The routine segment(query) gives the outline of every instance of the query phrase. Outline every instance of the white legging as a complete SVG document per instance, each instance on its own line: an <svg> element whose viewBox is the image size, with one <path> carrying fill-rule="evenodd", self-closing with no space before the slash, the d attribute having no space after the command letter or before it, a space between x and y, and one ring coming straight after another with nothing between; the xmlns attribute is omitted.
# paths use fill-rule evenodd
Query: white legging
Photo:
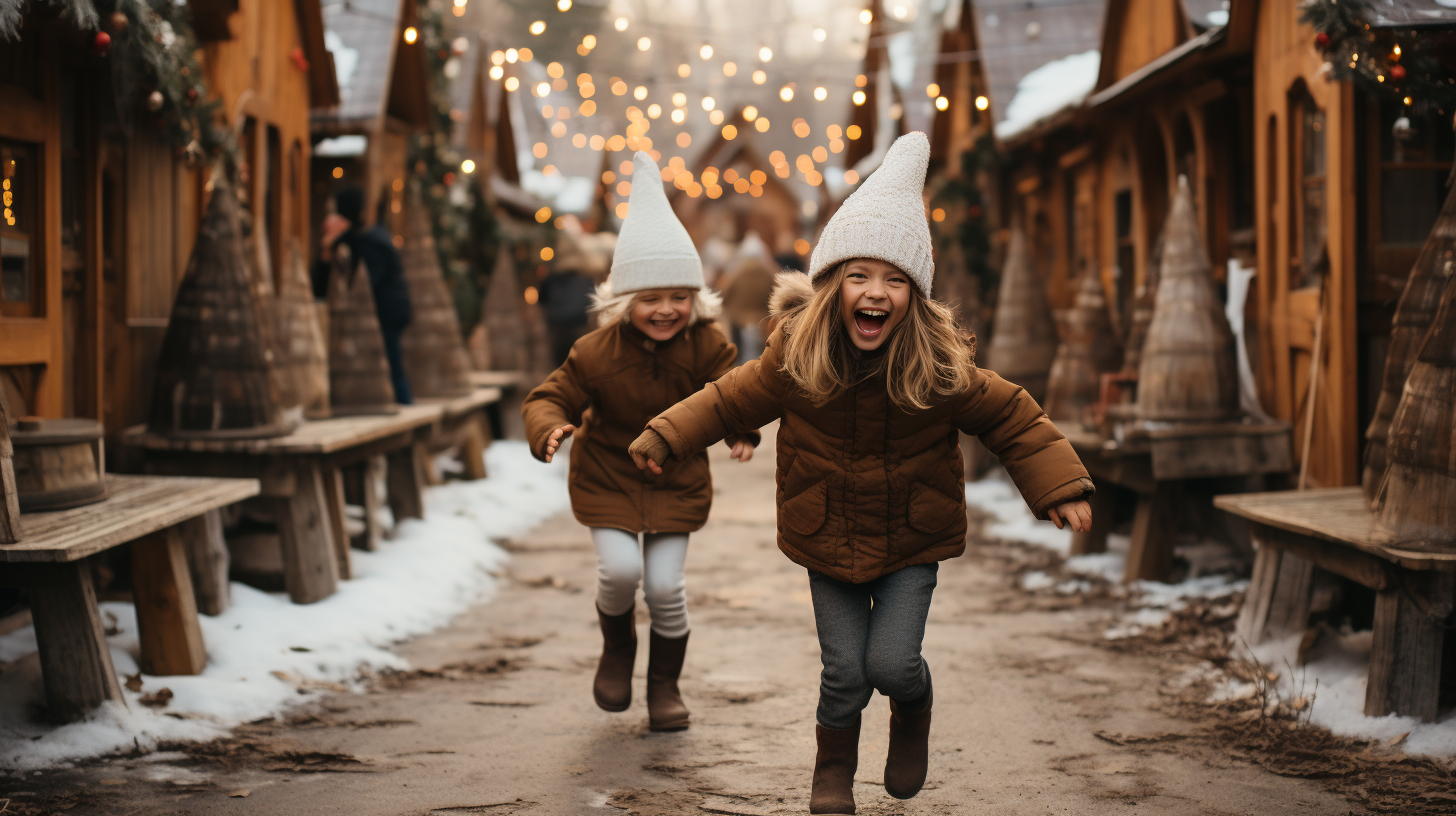
<svg viewBox="0 0 1456 816"><path fill-rule="evenodd" d="M643 587L643 593L650 615L652 630L665 637L676 638L687 634L689 630L685 588L684 565L689 536L684 533L643 533L640 546L638 535L613 528L591 528L599 566L597 605L607 615L621 615L633 606L639 582Z"/></svg>

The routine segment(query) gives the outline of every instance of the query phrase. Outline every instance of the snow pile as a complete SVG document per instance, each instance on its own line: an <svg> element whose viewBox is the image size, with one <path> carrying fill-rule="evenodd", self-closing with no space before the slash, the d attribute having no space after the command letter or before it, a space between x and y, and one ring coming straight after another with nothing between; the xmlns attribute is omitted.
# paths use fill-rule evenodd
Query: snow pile
<svg viewBox="0 0 1456 816"><path fill-rule="evenodd" d="M966 484L966 495L968 504L994 517L995 521L986 526L985 533L991 537L1035 544L1065 555L1070 551L1071 529L1057 529L1053 523L1036 520L1018 491L1001 470L997 470L994 475Z"/></svg>
<svg viewBox="0 0 1456 816"><path fill-rule="evenodd" d="M490 478L475 482L456 482L426 490L426 520L406 520L378 552L353 551L354 579L341 582L335 596L311 605L294 605L284 596L233 583L233 606L221 616L200 618L210 660L201 676L143 677L141 692L124 691L129 706L107 705L84 721L54 728L35 723L32 708L44 701L33 627L25 627L0 639L0 768L38 769L135 747L149 748L164 740L205 740L224 734L230 726L275 714L326 689L357 685L362 674L383 668L407 669L404 660L387 649L391 643L439 628L468 607L489 599L496 589L495 575L508 557L492 540L518 535L568 506L565 458L547 466L534 461L523 442L502 441L491 444L486 456ZM108 639L115 668L122 677L136 674L139 649L133 605L104 602L100 612L113 633ZM140 697L166 687L175 695L164 708L142 706Z"/></svg>
<svg viewBox="0 0 1456 816"><path fill-rule="evenodd" d="M1063 111L1081 104L1095 88L1100 64L1100 53L1095 49L1050 62L1028 73L1019 81L1014 95L1005 110L1003 119L994 126L997 138L1004 140L1011 139Z"/></svg>

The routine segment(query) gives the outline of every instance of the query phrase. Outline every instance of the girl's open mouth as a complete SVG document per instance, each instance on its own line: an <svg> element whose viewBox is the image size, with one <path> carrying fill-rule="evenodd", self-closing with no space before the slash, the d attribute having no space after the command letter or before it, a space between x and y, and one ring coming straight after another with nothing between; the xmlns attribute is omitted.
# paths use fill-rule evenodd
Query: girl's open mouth
<svg viewBox="0 0 1456 816"><path fill-rule="evenodd" d="M681 320L677 316L668 319L653 318L649 322L653 327L666 330L676 327Z"/></svg>
<svg viewBox="0 0 1456 816"><path fill-rule="evenodd" d="M871 309L857 309L854 313L856 327L863 335L871 337L876 336L881 332L889 316L889 312L885 310Z"/></svg>

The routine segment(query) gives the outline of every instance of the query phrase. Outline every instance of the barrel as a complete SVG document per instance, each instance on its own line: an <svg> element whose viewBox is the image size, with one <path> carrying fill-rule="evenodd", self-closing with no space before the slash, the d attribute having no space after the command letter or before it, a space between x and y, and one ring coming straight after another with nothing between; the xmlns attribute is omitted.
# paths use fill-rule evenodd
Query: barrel
<svg viewBox="0 0 1456 816"><path fill-rule="evenodd" d="M388 414L398 411L382 334L375 307L370 280L363 263L354 264L348 247L340 243L334 249L334 258L329 277L329 385L331 412L334 416Z"/></svg>
<svg viewBox="0 0 1456 816"><path fill-rule="evenodd" d="M412 306L412 318L401 339L406 374L412 393L418 397L449 397L467 394L473 390L469 380L470 363L460 329L459 317L441 268L439 256L424 202L419 193L417 184L410 184L405 204L408 220L402 257L403 268Z"/></svg>
<svg viewBox="0 0 1456 816"><path fill-rule="evenodd" d="M14 452L14 472L19 511L24 512L59 510L102 501L108 494L105 479L103 427L99 422L83 418L49 419L21 417L10 437Z"/></svg>
<svg viewBox="0 0 1456 816"><path fill-rule="evenodd" d="M1374 414L1365 434L1367 442L1361 484L1368 498L1374 499L1386 467L1388 434L1396 408L1401 399L1407 377L1413 367L1418 346L1431 325L1456 258L1456 185L1453 186L1413 267L1394 314L1381 388Z"/></svg>
<svg viewBox="0 0 1456 816"><path fill-rule="evenodd" d="M992 337L986 352L986 365L1007 380L1023 387L1038 403L1045 398L1048 375L1058 346L1052 313L1042 281L1033 269L1024 233L1019 227L1012 231L998 292Z"/></svg>
<svg viewBox="0 0 1456 816"><path fill-rule="evenodd" d="M1124 355L1112 327L1105 290L1097 275L1089 270L1081 278L1073 308L1067 310L1061 320L1061 339L1049 375L1047 397L1042 407L1050 418L1083 421L1090 407L1098 400L1102 374L1117 371Z"/></svg>
<svg viewBox="0 0 1456 816"><path fill-rule="evenodd" d="M282 365L306 417L314 419L330 416L330 381L328 347L315 305L310 275L304 254L297 240L291 240L286 249L283 276L276 298L276 308L278 315L278 345L283 361Z"/></svg>
<svg viewBox="0 0 1456 816"><path fill-rule="evenodd" d="M1186 176L1179 176L1177 192L1165 226L1163 249L1153 313L1141 354L1137 391L1137 417L1144 421L1217 421L1235 416L1238 411L1238 386L1233 336L1214 286L1211 265L1198 225Z"/></svg>
<svg viewBox="0 0 1456 816"><path fill-rule="evenodd" d="M231 185L218 174L183 279L179 286L159 356L148 424L152 432L182 438L264 438L288 434L296 424L285 419L277 373L272 369L269 332L265 332L240 229L237 197Z"/></svg>
<svg viewBox="0 0 1456 816"><path fill-rule="evenodd" d="M483 334L488 348L489 367L494 370L508 370L525 371L531 367L530 338L524 315L525 303L510 246L502 246L491 277L482 311Z"/></svg>

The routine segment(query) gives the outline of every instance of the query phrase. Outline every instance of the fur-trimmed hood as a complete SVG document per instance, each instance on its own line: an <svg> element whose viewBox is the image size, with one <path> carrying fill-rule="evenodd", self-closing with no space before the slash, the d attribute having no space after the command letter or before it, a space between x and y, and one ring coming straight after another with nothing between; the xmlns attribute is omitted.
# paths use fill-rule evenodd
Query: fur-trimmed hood
<svg viewBox="0 0 1456 816"><path fill-rule="evenodd" d="M774 288L769 301L770 314L774 317L779 317L807 302L813 296L813 288L811 280L806 274L795 271L786 270L776 274Z"/></svg>

